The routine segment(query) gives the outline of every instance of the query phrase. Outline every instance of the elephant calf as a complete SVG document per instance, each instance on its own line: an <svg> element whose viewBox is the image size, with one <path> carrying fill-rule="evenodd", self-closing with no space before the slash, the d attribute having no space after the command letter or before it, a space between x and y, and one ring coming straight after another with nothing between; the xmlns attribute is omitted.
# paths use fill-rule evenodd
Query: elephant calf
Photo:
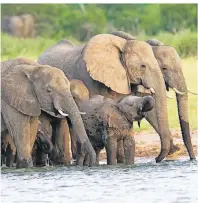
<svg viewBox="0 0 198 203"><path fill-rule="evenodd" d="M82 82L77 80L71 81L71 91L74 98L80 110L86 112L82 117L85 127L88 136L92 145L96 152L97 160L98 165L99 163L99 154L101 150L105 147L107 155L107 165L113 165L117 163L116 157L117 155L117 146L121 140L123 141L125 160L126 164L134 164L135 144L134 138L131 134L131 128L134 121L139 121L144 118L146 112L151 110L154 106L154 101L153 97L149 96L139 97L129 95L117 102L111 99L106 99L100 95L96 95L88 99L89 95L88 91ZM74 136L73 132L71 132L71 139L73 140ZM76 153L74 149L72 149L72 153ZM73 141L72 146L74 148L74 141Z"/></svg>

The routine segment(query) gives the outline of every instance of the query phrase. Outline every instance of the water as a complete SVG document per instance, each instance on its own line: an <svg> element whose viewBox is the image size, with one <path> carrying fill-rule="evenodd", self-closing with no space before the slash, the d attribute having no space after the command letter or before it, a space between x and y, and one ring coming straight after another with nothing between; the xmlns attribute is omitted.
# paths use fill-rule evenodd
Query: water
<svg viewBox="0 0 198 203"><path fill-rule="evenodd" d="M48 167L28 169L13 169L3 168L1 178L1 203L27 203L31 202L44 203L82 203L86 202L101 203L113 203L117 202L122 203L137 203L141 202L152 203L187 203L198 202L198 168L197 163L188 161L188 157L184 157L176 161L165 161L159 164L154 163L154 159L149 159L137 158L135 166L126 166L122 165L116 166L110 166L102 165L98 167L88 168L77 167L73 166L69 167Z"/></svg>

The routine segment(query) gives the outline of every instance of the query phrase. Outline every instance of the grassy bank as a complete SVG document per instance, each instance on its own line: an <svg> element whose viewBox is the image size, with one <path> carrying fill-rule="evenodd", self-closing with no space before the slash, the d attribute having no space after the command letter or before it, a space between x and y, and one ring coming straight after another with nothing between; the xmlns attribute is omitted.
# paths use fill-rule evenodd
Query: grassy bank
<svg viewBox="0 0 198 203"><path fill-rule="evenodd" d="M5 60L21 56L36 60L39 55L46 49L58 41L51 39L38 38L34 39L20 39L11 37L7 35L3 34L2 37L2 60ZM152 36L158 39L163 41L165 45L166 44L174 46L182 56L196 56L197 52L196 47L196 33L191 33L187 30L185 33L181 33L177 35L163 33L157 36ZM193 91L198 92L197 85L197 57L183 58L183 70L188 88ZM190 128L197 128L197 96L189 94L189 112ZM176 99L168 99L168 108L169 120L170 128L179 128L179 123L177 113ZM141 130L152 130L152 128L146 121L142 121L141 126ZM81 43L76 41L70 37L65 37L79 45ZM151 37L145 36L139 36L138 39L148 39ZM138 127L135 123L136 130L139 131ZM170 92L171 95L174 95L174 92Z"/></svg>

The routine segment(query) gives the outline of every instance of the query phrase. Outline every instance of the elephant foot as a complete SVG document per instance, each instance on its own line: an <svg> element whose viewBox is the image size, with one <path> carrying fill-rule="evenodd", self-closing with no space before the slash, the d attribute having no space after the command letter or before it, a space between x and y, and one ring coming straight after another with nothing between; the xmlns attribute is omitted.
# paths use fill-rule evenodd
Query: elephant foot
<svg viewBox="0 0 198 203"><path fill-rule="evenodd" d="M174 153L175 153L175 152L180 150L180 148L172 143L171 142L170 149L168 155L170 155Z"/></svg>
<svg viewBox="0 0 198 203"><path fill-rule="evenodd" d="M160 162L168 155L169 149L161 149L161 151L158 157L155 158L157 164L158 163Z"/></svg>
<svg viewBox="0 0 198 203"><path fill-rule="evenodd" d="M26 168L33 167L33 163L32 158L28 159L29 160L25 159L21 160L17 159L16 169L17 168Z"/></svg>
<svg viewBox="0 0 198 203"><path fill-rule="evenodd" d="M6 166L8 167L12 167L14 163L15 155L9 155L8 157L7 155L6 162Z"/></svg>

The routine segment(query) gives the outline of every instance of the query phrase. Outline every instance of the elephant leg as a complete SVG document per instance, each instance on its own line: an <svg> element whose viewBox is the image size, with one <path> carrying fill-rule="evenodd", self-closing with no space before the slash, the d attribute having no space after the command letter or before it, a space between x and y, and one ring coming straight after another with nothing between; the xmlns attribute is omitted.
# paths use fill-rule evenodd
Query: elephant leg
<svg viewBox="0 0 198 203"><path fill-rule="evenodd" d="M124 138L123 143L124 147L125 161L126 164L134 164L135 154L135 143L134 136L128 135Z"/></svg>
<svg viewBox="0 0 198 203"><path fill-rule="evenodd" d="M115 135L114 134L113 130L110 130L108 133L107 143L106 144L105 149L106 147L107 160L107 164L110 165L116 165L117 163L117 159L116 161L117 155L117 139Z"/></svg>
<svg viewBox="0 0 198 203"><path fill-rule="evenodd" d="M16 153L16 148L13 141L12 137L8 134L7 134L5 139L6 139L7 146L6 151L6 166L8 167L12 167L14 165L14 161Z"/></svg>
<svg viewBox="0 0 198 203"><path fill-rule="evenodd" d="M122 146L124 146L123 141L124 140L119 140L117 143L117 163L125 163L125 162L124 147Z"/></svg>
<svg viewBox="0 0 198 203"><path fill-rule="evenodd" d="M148 121L158 134L159 134L162 145L163 147L163 137L161 137L161 135L159 133L159 129L157 120L155 111L155 107L152 111L147 112L146 117L145 117L147 121ZM177 146L173 143L173 139L170 130L169 132L169 128L168 130L170 135L170 145L169 154L173 154L175 152L179 150L179 147Z"/></svg>
<svg viewBox="0 0 198 203"><path fill-rule="evenodd" d="M99 165L99 160L100 162L99 157L101 149L97 149L95 150L96 154L96 164Z"/></svg>
<svg viewBox="0 0 198 203"><path fill-rule="evenodd" d="M88 154L86 154L84 159L83 164L85 166L89 166L89 158Z"/></svg>
<svg viewBox="0 0 198 203"><path fill-rule="evenodd" d="M30 138L30 117L20 113L15 109L8 105L2 100L1 103L3 111L2 112L3 118L8 129L9 133L12 137L17 150L18 160L17 158L17 163L16 167L19 168L23 168L32 167L33 165L32 159L31 157Z"/></svg>
<svg viewBox="0 0 198 203"><path fill-rule="evenodd" d="M32 117L30 120L30 145L31 151L32 153L33 146L35 142L37 134L38 126L38 117Z"/></svg>
<svg viewBox="0 0 198 203"><path fill-rule="evenodd" d="M70 156L70 148L69 144L70 140L69 128L66 120L64 119L60 119L60 120L55 122L56 128L55 133L56 134L52 136L55 136L55 147L57 151L57 157L58 164L66 164L66 165L70 164L71 159ZM53 123L53 127L54 129L54 125Z"/></svg>

